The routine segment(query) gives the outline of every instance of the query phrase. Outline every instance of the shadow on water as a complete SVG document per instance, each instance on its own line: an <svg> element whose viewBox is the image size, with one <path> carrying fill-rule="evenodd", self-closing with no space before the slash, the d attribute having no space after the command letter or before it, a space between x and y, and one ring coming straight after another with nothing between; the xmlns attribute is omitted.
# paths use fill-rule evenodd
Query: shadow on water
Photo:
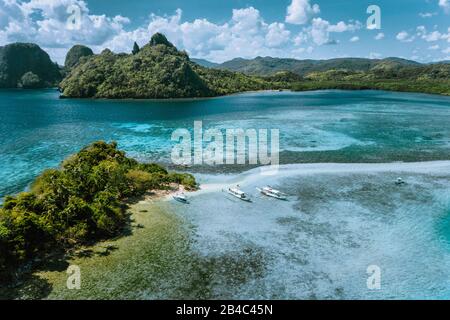
<svg viewBox="0 0 450 320"><path fill-rule="evenodd" d="M23 279L22 279L21 283L15 286L4 287L0 287L0 300L32 299L45 299L51 292L53 288L49 281L41 277L31 274L33 275L28 275Z"/></svg>
<svg viewBox="0 0 450 320"><path fill-rule="evenodd" d="M46 299L51 292L53 288L52 284L47 280L35 274L35 273L40 271L61 272L67 270L69 264L66 259L65 255L61 253L51 256L46 257L41 260L35 260L33 265L29 265L26 270L20 275L18 275L18 279L0 287L0 299L5 300L14 300L19 299L23 300L32 299Z"/></svg>
<svg viewBox="0 0 450 320"><path fill-rule="evenodd" d="M175 297L185 299L228 299L232 297L239 297L241 287L249 282L261 279L266 275L267 269L267 263L269 258L262 248L247 244L243 249L215 255L202 256L197 253L192 259L189 266L189 272L190 276L188 280L176 290Z"/></svg>
<svg viewBox="0 0 450 320"><path fill-rule="evenodd" d="M34 261L27 264L18 269L15 276L7 282L3 279L0 288L0 300L35 300L48 298L54 289L52 283L38 274L42 272L54 272L65 273L70 265L70 259L82 258L103 257L109 256L113 252L119 249L118 246L110 244L101 244L101 242L91 242L89 247L84 247L67 251L60 249L55 249L55 252L34 259ZM121 233L111 240L127 237L133 235L133 229L141 228L141 226L132 224L133 220L130 216Z"/></svg>
<svg viewBox="0 0 450 320"><path fill-rule="evenodd" d="M450 209L447 209L447 212L445 216L441 219L440 220L437 227L439 236L439 242L450 250Z"/></svg>

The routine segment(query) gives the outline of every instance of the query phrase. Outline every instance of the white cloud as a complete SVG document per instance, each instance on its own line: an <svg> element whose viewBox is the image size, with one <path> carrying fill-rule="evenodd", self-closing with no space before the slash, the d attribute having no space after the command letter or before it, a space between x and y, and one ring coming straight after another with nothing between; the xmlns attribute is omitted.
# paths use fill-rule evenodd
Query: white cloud
<svg viewBox="0 0 450 320"><path fill-rule="evenodd" d="M310 35L314 43L318 45L322 45L325 44L330 43L329 35L329 31L328 29L330 25L328 21L324 20L321 18L314 18L312 21L312 26L310 31Z"/></svg>
<svg viewBox="0 0 450 320"><path fill-rule="evenodd" d="M430 18L436 15L438 13L434 13L427 12L423 13L419 13L419 16L423 18Z"/></svg>
<svg viewBox="0 0 450 320"><path fill-rule="evenodd" d="M379 33L373 38L376 40L382 40L385 36L385 34L383 33Z"/></svg>
<svg viewBox="0 0 450 320"><path fill-rule="evenodd" d="M192 21L182 22L182 10L178 9L173 15L165 16L151 15L149 23L131 30L126 30L124 26L130 22L128 18L121 16L91 15L85 2L81 0L34 0L24 3L13 0L0 0L0 45L16 41L37 43L50 53L53 58L62 63L69 48L76 43L88 45L96 52L100 52L105 47L117 52L130 52L134 41L141 45L146 44L155 32L163 32L178 48L187 50L192 56L208 58L214 60L225 60L236 56L251 57L258 55L270 55L285 56L290 53L285 47L294 43L290 38L290 31L286 29L284 23L275 22L270 24L266 23L258 10L252 7L233 10L231 19L227 23L216 24L204 19L196 19ZM74 4L80 8L81 25L79 30L71 30L67 28L67 22L69 15L66 8Z"/></svg>
<svg viewBox="0 0 450 320"><path fill-rule="evenodd" d="M290 31L285 29L285 25L282 23L273 23L268 26L268 31L265 37L267 47L278 47L284 44L289 41L290 35Z"/></svg>
<svg viewBox="0 0 450 320"><path fill-rule="evenodd" d="M187 51L191 56L216 61L224 61L238 56L248 58L259 55L263 56L268 55L285 56L290 53L286 48L291 41L291 34L284 24L276 22L269 24L265 22L257 9L250 7L242 9L234 9L230 20L223 24L216 24L204 19L182 22L182 12L179 8L174 15L164 17L153 15L147 27L143 27L130 32L125 32L113 38L107 45L116 50L130 50L134 40L142 45L148 42L151 35L157 32L164 33L170 41L178 47Z"/></svg>
<svg viewBox="0 0 450 320"><path fill-rule="evenodd" d="M416 38L413 36L409 36L408 32L404 31L402 31L397 34L396 39L402 42L411 42Z"/></svg>
<svg viewBox="0 0 450 320"><path fill-rule="evenodd" d="M335 32L339 33L344 32L351 32L361 29L362 25L361 22L357 21L353 23L348 23L348 24L342 21L341 21L334 25L329 25L328 30L330 32Z"/></svg>
<svg viewBox="0 0 450 320"><path fill-rule="evenodd" d="M429 46L428 49L431 50L436 50L440 49L440 46L438 45L432 45L434 46Z"/></svg>
<svg viewBox="0 0 450 320"><path fill-rule="evenodd" d="M342 21L334 25L329 23L330 22L319 17L312 20L311 27L305 28L304 29L299 39L310 38L315 44L320 46L326 44L335 44L339 42L330 38L330 33L337 33L348 32L348 31L352 32L361 28L363 26L359 21L346 23Z"/></svg>
<svg viewBox="0 0 450 320"><path fill-rule="evenodd" d="M447 33L442 33L436 30L432 32L428 32L425 26L418 26L417 29L417 36L424 40L428 42L434 42L442 40L446 40L450 42L450 28L448 28Z"/></svg>
<svg viewBox="0 0 450 320"><path fill-rule="evenodd" d="M440 32L438 31L434 31L424 36L424 39L428 42L432 42L440 40L442 36Z"/></svg>
<svg viewBox="0 0 450 320"><path fill-rule="evenodd" d="M288 23L295 24L299 25L306 24L314 14L320 13L320 8L318 4L311 5L309 0L292 0L291 4L287 8L287 14L285 20Z"/></svg>
<svg viewBox="0 0 450 320"><path fill-rule="evenodd" d="M447 31L447 34L443 34L442 37L443 40L448 40L446 41L450 42L450 26Z"/></svg>
<svg viewBox="0 0 450 320"><path fill-rule="evenodd" d="M257 34L261 28L264 24L261 16L258 10L252 7L242 9L233 9L232 21L233 23L233 30L236 32L243 32L247 34Z"/></svg>
<svg viewBox="0 0 450 320"><path fill-rule="evenodd" d="M183 13L180 8L170 15L151 15L148 23L130 29L126 27L131 21L126 17L121 16L93 15L84 0L29 0L25 3L21 0L0 0L0 45L15 41L39 43L58 62L63 62L67 50L76 43L89 45L96 53L107 47L116 52L130 52L134 41L141 45L146 44L155 32L161 32L180 49L184 49L193 57L202 58L218 62L237 57L251 58L257 56L266 56L295 57L300 54L311 54L316 46L340 43L333 36L346 32L354 32L364 27L360 21L340 21L334 24L320 17L312 17L320 12L319 6L311 3L315 0L293 0L288 9L286 21L293 24L308 24L302 27L300 32L293 34L283 22L266 22L256 8L252 7L232 10L230 17L227 22L215 23L203 18L183 22ZM438 39L450 41L450 30L446 33L435 31L428 33L424 27L417 30L417 35L402 31L397 36L398 41L411 42L417 37L430 42ZM67 8L72 5L79 6L81 14L81 27L78 31L67 28ZM360 40L359 36L348 37L352 43ZM384 33L378 33L374 38L379 40L384 38ZM332 53L339 54L338 50L328 50Z"/></svg>
<svg viewBox="0 0 450 320"><path fill-rule="evenodd" d="M117 35L121 34L124 30L124 26L130 22L128 18L120 16L108 17L105 15L96 15L90 14L85 2L81 0L31 0L27 2L20 2L15 0L0 1L0 45L15 41L26 42L33 42L37 43L50 52L59 62L63 62L64 55L62 48L66 48L76 43L81 43L95 47L103 44ZM78 8L80 14L79 24L80 28L67 28L68 20L71 14L67 9L72 6Z"/></svg>
<svg viewBox="0 0 450 320"><path fill-rule="evenodd" d="M439 0L439 6L443 8L446 13L450 13L450 0Z"/></svg>
<svg viewBox="0 0 450 320"><path fill-rule="evenodd" d="M294 39L294 44L298 46L302 44L307 42L309 37L307 33L305 32L300 32Z"/></svg>
<svg viewBox="0 0 450 320"><path fill-rule="evenodd" d="M373 52L371 52L368 57L370 58L368 59L379 59L383 56L379 53Z"/></svg>
<svg viewBox="0 0 450 320"><path fill-rule="evenodd" d="M447 48L443 50L442 49L442 53L446 54L450 54L450 47Z"/></svg>

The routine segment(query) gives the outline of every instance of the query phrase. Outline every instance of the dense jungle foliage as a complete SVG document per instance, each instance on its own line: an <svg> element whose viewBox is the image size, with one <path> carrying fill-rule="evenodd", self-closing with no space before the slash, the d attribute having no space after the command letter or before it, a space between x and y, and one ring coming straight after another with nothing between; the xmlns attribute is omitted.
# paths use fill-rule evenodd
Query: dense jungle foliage
<svg viewBox="0 0 450 320"><path fill-rule="evenodd" d="M46 170L32 184L30 191L21 193L15 196L7 196L0 211L0 281L7 281L21 265L52 252L64 251L75 246L86 244L98 240L112 237L119 234L127 224L126 201L133 197L139 196L150 190L166 189L172 183L182 184L188 189L193 189L197 186L194 178L191 174L170 173L159 165L139 163L135 160L127 157L124 152L117 149L116 143L107 143L100 141L86 147L76 154L66 159L59 168Z"/></svg>

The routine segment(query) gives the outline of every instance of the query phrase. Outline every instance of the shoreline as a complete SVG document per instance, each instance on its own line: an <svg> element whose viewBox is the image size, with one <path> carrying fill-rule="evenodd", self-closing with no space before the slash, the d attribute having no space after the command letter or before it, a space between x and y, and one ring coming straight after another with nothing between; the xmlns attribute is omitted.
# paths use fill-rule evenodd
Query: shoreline
<svg viewBox="0 0 450 320"><path fill-rule="evenodd" d="M106 98L102 97L98 98L92 97L68 97L60 95L59 94L58 99L65 100L83 100L106 101L144 101L167 102L176 101L174 102L187 101L195 101L208 100L220 98L236 96L255 93L281 93L283 92L298 93L324 91L341 91L345 92L360 91L371 91L392 93L421 94L439 97L450 97L450 93L437 93L409 90L390 90L382 88L366 88L362 89L354 88L356 89L342 88L325 88L309 88L304 90L300 89L287 88L279 89L273 89L253 90L237 92L228 94L205 97L194 97L172 98ZM27 89L21 88L0 88L0 91L19 91L23 92L44 91L54 91L59 92L58 88L52 87L46 88Z"/></svg>
<svg viewBox="0 0 450 320"><path fill-rule="evenodd" d="M41 292L28 292L35 290L40 291L39 286L33 286L37 276L51 279L53 273L61 271L64 276L66 270L53 270L52 265L58 260L57 264L70 263L76 261L89 265L94 261L96 257L107 257L115 251L120 250L128 251L128 247L122 244L127 242L134 238L139 237L140 230L145 228L154 229L155 225L143 222L154 219L156 214L156 219L161 219L174 222L180 229L180 224L179 217L173 216L170 212L160 209L158 204L172 200L172 196L179 192L193 193L192 191L186 190L182 184L170 184L170 189L162 190L151 190L144 195L133 199L129 199L124 203L128 206L126 210L129 214L129 222L122 232L110 239L104 239L88 244L75 247L65 252L55 252L49 255L44 259L41 258L31 262L23 271L23 274L16 280L5 287L0 289L0 300L11 295L16 291L21 292L18 299L35 299Z"/></svg>
<svg viewBox="0 0 450 320"><path fill-rule="evenodd" d="M138 263L153 268L154 278L149 282L152 287L157 285L159 280L154 280L160 277L175 277L173 271L176 267L161 266L161 262L170 263L173 258L173 254L183 257L189 254L181 243L175 244L177 240L187 241L191 226L183 217L172 211L171 196L185 188L172 186L169 190L150 192L132 204L128 210L131 214L130 228L131 234L122 234L115 238L98 242L90 246L80 248L67 257L67 261L71 264L80 265L83 270L89 271L88 279L84 280L91 285L78 292L65 290L65 283L66 275L65 270L42 269L32 273L32 278L19 285L18 291L22 294L18 299L29 299L31 295L27 292L32 288L39 290L34 283L36 277L48 281L53 287L49 294L40 298L49 299L72 298L88 298L92 296L99 298L117 298L122 299L127 293L121 292L115 297L113 292L105 291L104 284L97 288L98 281L108 279L103 272L108 271L123 275L124 279L110 279L120 288L115 281L125 284L128 280L138 281L137 275L127 275L126 268ZM202 182L198 190L192 192L185 190L193 197L207 193L220 192L224 185L239 183L245 188L268 179L282 180L294 176L302 176L319 174L374 173L437 173L450 172L450 160L440 161L406 163L398 162L375 164L360 163L356 164L325 163L313 164L293 164L280 166L278 176L267 176L260 175L260 168L248 170L236 175L216 175L215 180ZM156 255L141 255L140 251L151 245ZM137 289L128 293L133 298L141 298ZM160 270L170 269L169 275ZM171 248L171 253L167 253L164 248ZM127 259L131 259L135 262L130 264ZM192 209L185 207L188 212ZM163 225L164 231L159 230ZM175 231L175 236L170 233ZM177 264L180 259L176 258ZM171 281L178 281L174 278Z"/></svg>
<svg viewBox="0 0 450 320"><path fill-rule="evenodd" d="M192 193L196 192L200 190L200 188L193 190L187 190L183 185L179 184L171 184L170 189L162 190L150 190L142 196L135 199L131 199L127 203L127 205L132 206L136 204L149 203L153 203L159 201L168 201L172 199L172 197L178 193Z"/></svg>
<svg viewBox="0 0 450 320"><path fill-rule="evenodd" d="M201 183L198 190L191 192L191 196L195 196L206 193L221 191L225 186L238 184L241 185L250 184L275 177L276 180L284 179L294 175L299 176L303 176L321 174L350 174L373 173L403 173L438 174L444 172L450 172L450 160L439 160L435 161L411 162L364 163L312 163L304 164L300 163L280 165L276 175L263 175L260 167L255 168L238 173L226 174L197 174L196 178L206 179L208 183Z"/></svg>
<svg viewBox="0 0 450 320"><path fill-rule="evenodd" d="M109 98L101 97L97 98L93 97L68 97L60 95L57 99L72 100L86 100L109 101L144 101L167 102L176 101L174 102L187 101L197 101L214 99L256 93L278 93L282 92L301 93L306 92L329 91L342 91L346 92L359 91L372 91L393 93L420 94L442 97L450 97L450 93L435 93L422 91L406 90L392 90L377 88L352 89L346 88L310 88L303 90L297 90L292 88L276 89L254 90L237 92L228 94L205 97L195 97L173 98ZM37 91L41 89L33 89ZM26 88L21 90L27 90Z"/></svg>

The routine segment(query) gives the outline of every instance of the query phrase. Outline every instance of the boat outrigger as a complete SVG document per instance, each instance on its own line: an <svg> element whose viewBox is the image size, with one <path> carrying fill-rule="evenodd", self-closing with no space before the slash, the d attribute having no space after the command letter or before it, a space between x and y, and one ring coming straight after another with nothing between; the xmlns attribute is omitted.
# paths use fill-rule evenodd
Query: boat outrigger
<svg viewBox="0 0 450 320"><path fill-rule="evenodd" d="M251 202L251 200L244 192L240 190L239 186L237 186L233 188L228 188L228 193L244 201Z"/></svg>
<svg viewBox="0 0 450 320"><path fill-rule="evenodd" d="M258 191L264 195L275 198L281 200L287 200L287 195L278 190L274 189L271 187L269 186L267 186L262 188L256 188Z"/></svg>
<svg viewBox="0 0 450 320"><path fill-rule="evenodd" d="M188 203L188 201L186 195L184 193L181 193L173 195L173 198L178 201L182 203Z"/></svg>

